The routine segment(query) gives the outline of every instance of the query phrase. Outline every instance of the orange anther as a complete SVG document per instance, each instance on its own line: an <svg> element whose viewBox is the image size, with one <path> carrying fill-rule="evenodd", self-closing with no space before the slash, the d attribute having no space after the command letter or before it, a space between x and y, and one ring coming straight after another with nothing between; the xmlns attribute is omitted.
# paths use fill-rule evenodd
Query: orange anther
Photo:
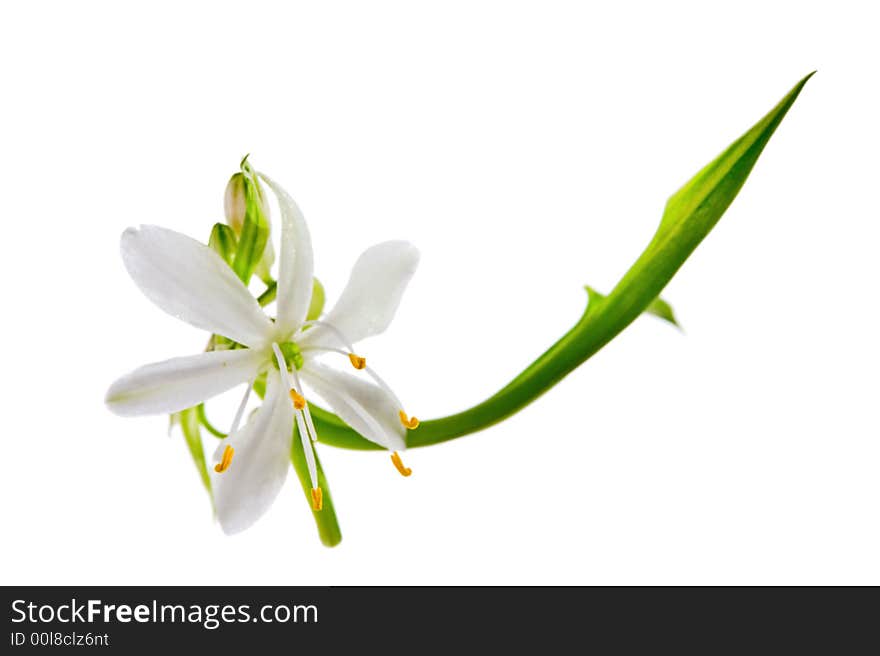
<svg viewBox="0 0 880 656"><path fill-rule="evenodd" d="M366 366L366 358L358 356L353 353L349 353L348 357L353 367L358 370L363 370Z"/></svg>
<svg viewBox="0 0 880 656"><path fill-rule="evenodd" d="M323 500L322 489L319 487L311 489L312 507L313 511L321 511L323 507Z"/></svg>
<svg viewBox="0 0 880 656"><path fill-rule="evenodd" d="M391 459L394 465L399 472L402 476L407 477L412 474L412 470L404 465L399 454L396 451L391 454Z"/></svg>
<svg viewBox="0 0 880 656"><path fill-rule="evenodd" d="M295 410L303 410L306 405L306 401L304 397L293 389L291 389L289 394L294 406Z"/></svg>
<svg viewBox="0 0 880 656"><path fill-rule="evenodd" d="M408 417L406 413L402 410L399 410L399 416L400 420L403 426L411 430L417 429L420 423L416 417Z"/></svg>
<svg viewBox="0 0 880 656"><path fill-rule="evenodd" d="M216 473L222 473L226 471L229 467L231 463L234 453L234 448L226 444L220 463L216 464L214 468Z"/></svg>

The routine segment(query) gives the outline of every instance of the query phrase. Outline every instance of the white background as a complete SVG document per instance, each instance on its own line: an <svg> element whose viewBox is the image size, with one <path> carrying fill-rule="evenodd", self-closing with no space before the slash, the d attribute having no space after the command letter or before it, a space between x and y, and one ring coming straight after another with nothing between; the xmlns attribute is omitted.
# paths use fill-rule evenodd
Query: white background
<svg viewBox="0 0 880 656"><path fill-rule="evenodd" d="M0 13L0 152L3 318L0 582L4 583L179 584L705 584L880 583L880 448L877 425L878 315L878 49L871 3L597 3L444 2L428 3L6 3ZM509 421L480 434L405 455L415 475L403 480L384 455L320 448L346 538L337 549L322 548L293 476L269 514L247 533L227 539L219 530L179 434L167 438L165 417L121 419L105 410L102 397L112 379L143 363L198 351L205 336L154 309L127 277L118 254L118 236L129 224L159 223L204 239L222 214L222 189L243 154L286 186L304 209L312 230L318 274L333 302L362 248L388 238L410 239L422 250L422 263L390 331L362 349L415 413L426 419L462 409L492 393L571 326L584 308L583 283L608 291L651 238L667 196L775 104L800 77L818 69L726 216L666 289L686 332L644 317L550 393ZM226 396L210 408L219 421L233 413Z"/></svg>

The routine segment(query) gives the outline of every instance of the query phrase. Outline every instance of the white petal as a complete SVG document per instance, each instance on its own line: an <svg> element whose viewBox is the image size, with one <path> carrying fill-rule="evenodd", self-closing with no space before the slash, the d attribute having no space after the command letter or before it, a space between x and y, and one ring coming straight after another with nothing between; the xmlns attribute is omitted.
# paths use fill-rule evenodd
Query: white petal
<svg viewBox="0 0 880 656"><path fill-rule="evenodd" d="M389 241L372 246L360 256L354 266L348 283L335 306L321 321L332 325L346 337L348 341L353 342L381 333L387 328L395 314L407 285L415 271L419 260L418 250L406 241ZM305 332L300 341L301 345L345 347L328 327L318 325Z"/></svg>
<svg viewBox="0 0 880 656"><path fill-rule="evenodd" d="M203 353L192 356L180 357L143 366L115 381L110 387L104 401L112 412L124 416L172 413L191 407L254 377L261 366L266 360L266 353L251 349L237 349Z"/></svg>
<svg viewBox="0 0 880 656"><path fill-rule="evenodd" d="M229 535L247 529L268 510L282 488L289 469L293 426L293 407L287 392L280 384L278 372L273 369L268 377L266 394L262 405L241 430L223 441L222 448L229 444L235 451L229 468L223 473L212 472L212 482L217 513L223 531Z"/></svg>
<svg viewBox="0 0 880 656"><path fill-rule="evenodd" d="M249 347L265 343L272 331L272 324L253 297L222 258L207 246L183 234L156 226L142 226L128 229L122 234L121 245L122 257L129 273L142 292L162 310L194 326L224 336Z"/></svg>
<svg viewBox="0 0 880 656"><path fill-rule="evenodd" d="M313 273L313 254L311 240L307 225L301 211L295 202L283 188L271 179L261 173L261 177L276 195L279 204L282 224L277 287L277 307L276 328L282 340L289 338L290 334L304 322L311 301Z"/></svg>
<svg viewBox="0 0 880 656"><path fill-rule="evenodd" d="M340 418L365 438L389 450L404 450L406 446L405 439L406 431L399 419L400 404L396 398L375 384L349 374L336 371L313 361L307 361L300 373L305 383L317 392L331 407Z"/></svg>

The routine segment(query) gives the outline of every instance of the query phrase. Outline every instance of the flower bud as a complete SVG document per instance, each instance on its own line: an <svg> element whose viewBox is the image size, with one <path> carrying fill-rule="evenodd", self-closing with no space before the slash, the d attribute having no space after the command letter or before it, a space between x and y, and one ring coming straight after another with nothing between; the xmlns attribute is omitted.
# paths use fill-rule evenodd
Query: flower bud
<svg viewBox="0 0 880 656"><path fill-rule="evenodd" d="M224 203L225 216L227 224L232 228L236 235L240 235L245 220L247 203L246 198L245 180L243 173L239 172L233 175L230 179L225 190Z"/></svg>
<svg viewBox="0 0 880 656"><path fill-rule="evenodd" d="M243 172L239 172L232 175L226 187L224 198L224 206L226 222L233 230L240 237L246 216L247 208L247 188L248 182ZM269 209L261 185L254 179L252 183L255 190L258 205L260 210L268 222L269 216Z"/></svg>

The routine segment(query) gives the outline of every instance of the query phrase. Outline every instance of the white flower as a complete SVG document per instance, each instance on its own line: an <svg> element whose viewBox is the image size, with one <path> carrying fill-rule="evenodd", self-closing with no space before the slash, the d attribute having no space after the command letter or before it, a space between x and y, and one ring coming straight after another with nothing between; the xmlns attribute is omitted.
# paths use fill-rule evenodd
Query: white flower
<svg viewBox="0 0 880 656"><path fill-rule="evenodd" d="M297 422L311 476L313 508L320 510L322 503L312 443L317 437L305 398L303 383L320 395L344 421L364 437L393 452L392 459L402 474L409 475L396 452L405 449L406 429L417 426L417 420L408 418L395 394L353 349L353 343L386 330L418 263L418 250L404 241L390 241L368 248L356 262L347 285L335 307L321 321L306 321L313 285L313 256L309 232L298 206L278 184L261 174L278 199L282 221L277 294L277 315L273 323L229 266L209 247L177 232L154 226L127 229L121 237L121 250L126 269L143 293L162 310L192 325L235 341L241 348L208 352L143 366L111 384L105 402L118 415L165 414L189 408L244 382L248 384L230 432L215 455L214 496L219 521L226 534L245 530L266 511L280 491L289 470L293 421ZM240 424L254 379L268 371L264 402L239 431ZM360 374L341 373L314 360L316 355L329 352L343 354Z"/></svg>

